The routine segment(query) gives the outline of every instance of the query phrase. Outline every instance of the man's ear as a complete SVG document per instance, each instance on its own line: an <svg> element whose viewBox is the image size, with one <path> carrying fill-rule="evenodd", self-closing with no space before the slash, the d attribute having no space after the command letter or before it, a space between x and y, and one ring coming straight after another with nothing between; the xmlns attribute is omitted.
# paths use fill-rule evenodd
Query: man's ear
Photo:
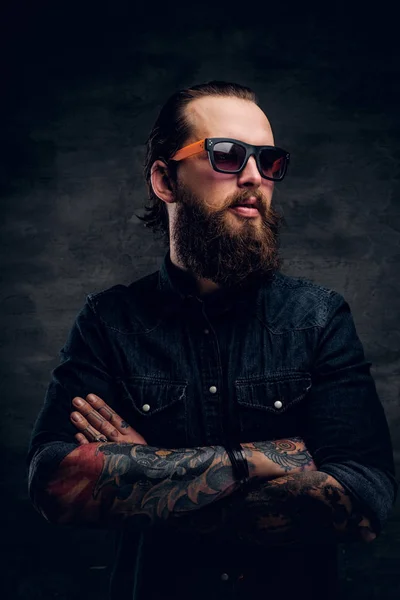
<svg viewBox="0 0 400 600"><path fill-rule="evenodd" d="M153 190L157 197L164 201L168 203L174 202L174 198L173 193L171 182L168 174L168 170L167 166L164 162L160 160L156 160L153 164L151 168L151 183Z"/></svg>
<svg viewBox="0 0 400 600"><path fill-rule="evenodd" d="M170 191L172 191L172 189L168 173L166 169L164 170L163 171L163 180L165 184Z"/></svg>

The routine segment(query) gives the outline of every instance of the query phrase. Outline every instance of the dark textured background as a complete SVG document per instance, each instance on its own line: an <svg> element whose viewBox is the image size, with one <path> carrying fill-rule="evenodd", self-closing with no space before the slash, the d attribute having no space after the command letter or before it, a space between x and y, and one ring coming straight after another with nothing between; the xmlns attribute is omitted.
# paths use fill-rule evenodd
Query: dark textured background
<svg viewBox="0 0 400 600"><path fill-rule="evenodd" d="M0 293L2 433L2 538L6 555L3 599L55 599L105 598L114 537L104 532L52 528L36 513L28 501L24 461L30 432L43 400L50 373L58 362L58 353L86 295L120 283L128 283L158 269L164 253L161 245L134 215L143 213L145 187L142 172L145 139L163 103L176 89L214 78L240 82L254 88L271 122L277 144L291 151L292 161L286 181L276 188L275 199L289 223L281 239L286 273L307 277L341 292L349 302L387 414L398 460L400 456L399 357L400 170L399 57L395 15L387 4L376 5L372 14L325 6L316 11L269 3L263 12L258 5L243 4L233 11L231 3L170 4L170 15L151 6L112 4L113 8L81 2L15 3L3 10L0 27L2 72L0 125L1 249ZM393 600L400 595L399 558L400 525L398 509L374 544L349 546L340 553L344 598Z"/></svg>

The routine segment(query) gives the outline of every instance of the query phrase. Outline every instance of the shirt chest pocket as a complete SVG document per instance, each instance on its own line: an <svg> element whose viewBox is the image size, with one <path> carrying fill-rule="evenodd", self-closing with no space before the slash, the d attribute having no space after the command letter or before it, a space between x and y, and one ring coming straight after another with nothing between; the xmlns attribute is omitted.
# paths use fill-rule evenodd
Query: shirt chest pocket
<svg viewBox="0 0 400 600"><path fill-rule="evenodd" d="M312 384L310 373L286 371L252 378L245 378L236 380L235 385L241 436L239 441L246 442L286 438L284 437L302 436L304 429L304 404Z"/></svg>
<svg viewBox="0 0 400 600"><path fill-rule="evenodd" d="M187 403L187 381L172 381L167 379L138 376L133 376L121 379L119 383L121 391L121 407L125 420L144 437L149 446L174 448L187 446L187 421L186 417Z"/></svg>

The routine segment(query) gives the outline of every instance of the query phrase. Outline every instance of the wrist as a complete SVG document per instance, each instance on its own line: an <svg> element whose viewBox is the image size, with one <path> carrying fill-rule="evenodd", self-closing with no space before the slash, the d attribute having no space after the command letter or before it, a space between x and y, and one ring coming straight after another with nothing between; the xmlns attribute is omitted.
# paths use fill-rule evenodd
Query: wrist
<svg viewBox="0 0 400 600"><path fill-rule="evenodd" d="M225 448L231 462L234 476L236 480L242 485L246 484L250 478L249 467L246 455L242 446L238 443L229 444Z"/></svg>
<svg viewBox="0 0 400 600"><path fill-rule="evenodd" d="M255 451L253 443L242 443L240 444L247 461L249 468L249 479L265 477L265 458L261 452Z"/></svg>

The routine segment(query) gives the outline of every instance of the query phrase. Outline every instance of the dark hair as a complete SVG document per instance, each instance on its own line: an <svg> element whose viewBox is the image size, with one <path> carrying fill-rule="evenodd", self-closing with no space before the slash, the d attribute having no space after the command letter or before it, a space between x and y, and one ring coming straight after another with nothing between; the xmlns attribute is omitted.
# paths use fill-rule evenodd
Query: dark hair
<svg viewBox="0 0 400 600"><path fill-rule="evenodd" d="M168 165L168 174L172 181L176 182L177 170L177 163L167 161L179 149L184 146L191 133L189 124L186 117L185 108L194 99L207 96L218 96L235 97L253 102L258 105L258 100L254 91L247 87L234 83L214 80L209 82L192 86L174 93L163 106L148 138L144 167L144 174L148 190L148 197L150 205L144 207L147 212L144 217L136 215L140 220L145 221L145 226L152 229L154 233L159 231L167 244L169 240L169 228L168 213L165 202L159 199L152 190L151 181L151 167L157 159L163 160Z"/></svg>

